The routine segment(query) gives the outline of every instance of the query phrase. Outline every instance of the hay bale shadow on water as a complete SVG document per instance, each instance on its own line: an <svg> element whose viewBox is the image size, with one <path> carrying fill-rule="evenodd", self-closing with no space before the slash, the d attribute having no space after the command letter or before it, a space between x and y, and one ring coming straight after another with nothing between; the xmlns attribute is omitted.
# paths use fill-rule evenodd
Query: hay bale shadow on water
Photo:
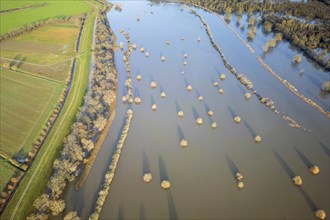
<svg viewBox="0 0 330 220"><path fill-rule="evenodd" d="M233 118L237 116L236 112L229 106L227 106L228 109L232 117Z"/></svg>
<svg viewBox="0 0 330 220"><path fill-rule="evenodd" d="M118 214L117 219L120 220L124 220L124 214L123 203L121 202L118 209Z"/></svg>
<svg viewBox="0 0 330 220"><path fill-rule="evenodd" d="M294 172L293 171L284 160L277 151L273 150L272 150L275 157L280 164L287 173L291 179L296 176Z"/></svg>
<svg viewBox="0 0 330 220"><path fill-rule="evenodd" d="M245 91L238 83L237 86L242 94L244 96L247 91Z"/></svg>
<svg viewBox="0 0 330 220"><path fill-rule="evenodd" d="M204 105L206 113L208 116L207 118L209 123L211 124L212 123L212 119L211 118L208 114L209 110L210 112L211 110L207 103L204 102Z"/></svg>
<svg viewBox="0 0 330 220"><path fill-rule="evenodd" d="M169 213L169 218L172 220L177 220L178 218L178 216L176 206L174 202L173 195L172 197L171 191L168 191L167 194L168 209Z"/></svg>
<svg viewBox="0 0 330 220"><path fill-rule="evenodd" d="M243 122L251 136L254 138L255 138L257 134L256 133L250 125L244 120L243 121Z"/></svg>
<svg viewBox="0 0 330 220"><path fill-rule="evenodd" d="M177 100L175 100L175 103L176 113L182 110Z"/></svg>
<svg viewBox="0 0 330 220"><path fill-rule="evenodd" d="M164 161L161 155L159 157L159 170L160 182L162 182L164 180L169 180L167 171L165 165Z"/></svg>
<svg viewBox="0 0 330 220"><path fill-rule="evenodd" d="M239 171L236 165L231 158L227 155L226 156L226 160L230 169L231 172L233 176L235 181L236 181L236 173L239 173Z"/></svg>
<svg viewBox="0 0 330 220"><path fill-rule="evenodd" d="M136 97L140 97L140 93L138 88L135 88L134 91L134 93Z"/></svg>
<svg viewBox="0 0 330 220"><path fill-rule="evenodd" d="M185 137L182 129L180 125L177 125L177 130L179 141L179 142L184 139L185 139Z"/></svg>
<svg viewBox="0 0 330 220"><path fill-rule="evenodd" d="M198 120L196 119L200 116L199 115L195 107L192 105L192 112L195 120Z"/></svg>
<svg viewBox="0 0 330 220"><path fill-rule="evenodd" d="M185 85L186 88L189 84L190 85L188 81L184 76L183 78Z"/></svg>
<svg viewBox="0 0 330 220"><path fill-rule="evenodd" d="M155 100L153 95L151 95L151 105L156 104Z"/></svg>
<svg viewBox="0 0 330 220"><path fill-rule="evenodd" d="M319 143L323 151L326 155L330 157L330 150L324 143L320 142Z"/></svg>
<svg viewBox="0 0 330 220"><path fill-rule="evenodd" d="M146 213L145 208L143 202L141 202L139 212L139 220L145 220L146 218Z"/></svg>
<svg viewBox="0 0 330 220"><path fill-rule="evenodd" d="M304 154L298 149L294 146L293 147L297 153L300 158L303 162L307 168L308 169L314 165L305 155L306 154Z"/></svg>
<svg viewBox="0 0 330 220"><path fill-rule="evenodd" d="M302 195L309 206L312 212L316 212L314 211L318 210L318 208L315 203L311 198L304 190L302 187L297 188L299 189L299 191Z"/></svg>
<svg viewBox="0 0 330 220"><path fill-rule="evenodd" d="M195 91L197 98L201 96L200 92L196 89L195 90Z"/></svg>
<svg viewBox="0 0 330 220"><path fill-rule="evenodd" d="M145 151L145 149L143 149L143 171L142 175L146 173L151 173L150 165L149 164L149 160L147 155Z"/></svg>

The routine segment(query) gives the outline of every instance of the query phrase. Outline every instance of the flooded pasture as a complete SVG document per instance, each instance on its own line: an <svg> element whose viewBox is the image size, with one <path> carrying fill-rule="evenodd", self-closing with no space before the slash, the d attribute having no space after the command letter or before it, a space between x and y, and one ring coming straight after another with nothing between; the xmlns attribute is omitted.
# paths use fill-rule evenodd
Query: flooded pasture
<svg viewBox="0 0 330 220"><path fill-rule="evenodd" d="M320 83L329 78L329 74L314 66L304 58L300 66L293 66L290 61L296 52L285 42L281 42L271 51L263 56L262 45L273 36L266 36L259 28L255 38L250 44L255 51L254 55L217 16L201 9L192 8L205 19L211 30L215 40L233 67L252 81L256 90L265 97L270 97L280 111L286 113L309 131L290 127L280 116L262 104L254 94L248 101L244 96L247 90L228 70L223 64L218 52L214 50L200 19L178 4L154 4L144 1L121 1L122 12L111 10L108 14L111 27L117 38L117 45L122 42L125 51L127 46L125 37L119 32L123 30L129 34L131 41L137 45L130 57L133 91L133 96L141 97L141 105L121 103L121 97L127 94L125 83L127 74L122 51L118 49L114 54L118 73L118 87L116 116L86 182L79 190L75 190L72 183L66 194L67 211L76 210L81 218L85 219L92 213L99 189L109 165L124 123L127 109L131 108L134 114L130 128L109 193L101 214L101 219L309 219L313 218L315 209L324 209L329 216L329 156L329 119L294 95L260 65L256 57L261 56L275 71L294 85L306 96L311 98L329 112L329 97L319 96ZM246 31L237 27L234 15L229 25L246 40ZM237 171L243 175L244 188L238 189L236 175ZM292 177L300 175L304 183L299 188L293 184ZM308 169L312 165L317 165L320 169L319 175L312 175ZM145 183L142 178L144 173L151 173L153 177L151 183ZM160 187L162 180L169 180L171 185L170 189L165 190ZM180 147L182 139L187 140L188 146L184 148ZM148 58L139 50L142 46L149 54ZM234 116L240 116L242 122L234 123ZM195 123L199 116L204 121L200 126ZM253 141L258 134L261 138L260 144ZM153 81L158 84L154 90L149 86ZM219 78L221 73L226 74L224 81ZM192 85L192 91L187 91L187 85ZM152 110L152 104L157 104L157 110ZM183 111L183 117L178 117L178 111ZM216 122L217 128L211 128L212 122ZM161 97L161 92L165 92L166 97ZM199 95L203 97L202 101L198 100ZM213 112L212 116L207 115L209 111ZM247 23L245 16L241 21ZM140 74L141 80L135 78ZM224 90L221 95L219 89Z"/></svg>

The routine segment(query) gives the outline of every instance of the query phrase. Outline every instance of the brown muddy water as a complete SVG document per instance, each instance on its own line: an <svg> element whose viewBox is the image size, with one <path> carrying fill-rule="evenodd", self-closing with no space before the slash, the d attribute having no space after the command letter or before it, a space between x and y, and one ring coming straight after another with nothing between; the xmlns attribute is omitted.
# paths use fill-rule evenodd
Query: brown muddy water
<svg viewBox="0 0 330 220"><path fill-rule="evenodd" d="M77 191L72 184L66 194L66 212L76 210L84 220L92 213L99 188L109 164L123 125L127 108L133 108L134 115L129 133L105 205L101 214L101 219L313 219L315 209L324 209L329 217L329 161L330 157L329 144L329 119L291 93L259 64L255 56L262 55L262 45L273 36L265 36L259 28L256 38L250 43L256 52L252 54L226 26L214 15L199 9L195 9L208 23L215 39L231 64L239 72L244 74L253 81L255 89L264 96L272 99L280 111L284 112L310 131L292 128L275 113L265 106L253 95L249 101L244 96L246 90L224 66L219 55L213 48L199 19L178 4L152 4L144 1L121 1L123 12L111 10L108 15L111 27L116 34L118 42L126 43L124 36L118 30L123 30L130 34L131 42L137 44L138 49L132 53L130 61L133 81L133 94L142 98L141 105L125 105L120 101L122 96L126 94L124 83L127 77L122 51L116 51L115 56L118 73L118 101L115 119L87 180L84 186ZM329 97L319 96L319 84L330 77L328 73L316 68L304 58L301 64L297 67L291 65L292 58L296 52L286 42L282 42L264 57L267 64L298 88L302 94L313 99L329 112ZM239 190L234 175L238 171L243 174L245 187ZM320 167L320 173L314 177L307 169L312 163ZM300 174L304 184L300 187L295 186L290 178ZM171 183L171 187L168 191L160 188L160 181L167 178ZM142 177L145 172L151 172L153 176L151 183L147 184L143 182ZM234 17L230 24L246 40L246 32L236 27ZM180 148L180 142L183 137L188 140L188 148ZM147 59L139 50L142 45L150 55ZM195 122L197 117L203 117L203 124L199 127ZM254 141L255 135L260 135L263 140L257 145ZM238 114L242 119L241 124L236 124L233 119ZM156 81L157 89L150 89L150 81ZM187 66L183 65L184 53L188 53ZM226 78L223 82L219 78L220 73L226 73ZM176 115L180 109L185 114L181 119ZM194 89L190 92L185 89L189 83ZM151 107L156 102L158 109L152 112ZM213 121L217 123L217 129L210 128ZM140 82L134 78L139 74L143 75ZM211 109L215 114L210 117L206 113ZM166 94L166 99L159 96L163 90ZM214 81L218 81L218 89L212 86ZM197 98L200 94L204 99L201 103ZM161 62L161 56L165 56L167 61ZM304 74L299 74L299 69L305 69ZM219 95L219 88L223 89L224 93ZM166 45L166 40L170 40L170 45Z"/></svg>

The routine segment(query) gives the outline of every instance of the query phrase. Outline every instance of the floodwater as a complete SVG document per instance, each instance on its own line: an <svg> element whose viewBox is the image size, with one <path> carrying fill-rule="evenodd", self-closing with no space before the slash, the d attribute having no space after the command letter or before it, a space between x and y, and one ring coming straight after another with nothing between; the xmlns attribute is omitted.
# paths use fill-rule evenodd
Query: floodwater
<svg viewBox="0 0 330 220"><path fill-rule="evenodd" d="M118 31L123 30L129 33L132 42L138 44L138 50L133 52L130 60L132 73L134 95L142 98L142 104L129 106L121 103L121 97L127 93L124 84L127 77L121 51L116 51L115 56L118 73L118 101L115 119L101 149L85 185L77 192L71 184L66 194L67 211L77 210L79 216L85 219L92 213L98 192L123 126L127 109L132 108L134 112L132 122L110 190L101 215L101 219L312 219L315 209L324 209L329 217L329 161L330 157L329 142L329 119L302 101L290 92L258 63L256 56L261 54L263 43L270 39L259 30L251 45L257 53L253 55L224 24L217 16L199 9L195 9L209 24L216 41L233 67L250 78L261 95L273 99L278 109L296 120L311 132L290 127L276 114L261 104L254 95L249 101L244 98L245 89L224 66L219 55L213 48L199 19L178 4L163 4L153 5L144 1L121 1L122 12L112 10L108 15L111 26L117 36L117 44L122 41L126 45L125 38ZM266 63L300 90L305 95L312 98L329 111L329 99L318 96L320 82L330 74L316 68L304 58L298 67L291 66L291 60L295 52L284 41L264 57ZM245 187L239 190L234 175L238 171L243 174ZM311 163L320 167L320 173L314 176L307 170ZM297 188L290 179L299 174L303 180L303 185ZM143 172L151 172L153 176L152 182L147 184L142 181ZM160 188L160 181L167 178L171 183L171 187L168 191ZM180 148L180 142L183 137L188 140L188 148ZM255 145L253 137L258 134L262 137L261 143ZM139 50L142 45L150 54L148 59ZM239 125L232 120L237 114L243 119ZM197 127L195 120L199 116L203 118L203 124ZM188 53L187 66L182 66L184 53ZM155 81L158 86L154 90L150 88L150 81ZM220 73L226 73L226 78L223 82L219 78ZM187 83L193 86L192 93L186 90ZM177 116L179 109L185 113L182 119ZM134 79L137 74L143 75L141 82ZM213 120L219 126L215 129L210 128ZM150 106L156 102L158 108L155 112ZM212 117L206 116L209 109L215 113ZM301 68L306 70L300 77L297 71ZM220 88L213 87L213 81L218 81ZM167 94L166 98L159 97L162 90ZM205 98L201 103L197 98L200 94ZM161 55L166 56L166 62L161 62ZM237 28L242 37L246 39L246 35ZM235 29L235 20L229 24ZM224 90L223 95L218 93L219 88ZM170 45L165 44L166 40L170 40ZM202 39L197 43L197 37Z"/></svg>

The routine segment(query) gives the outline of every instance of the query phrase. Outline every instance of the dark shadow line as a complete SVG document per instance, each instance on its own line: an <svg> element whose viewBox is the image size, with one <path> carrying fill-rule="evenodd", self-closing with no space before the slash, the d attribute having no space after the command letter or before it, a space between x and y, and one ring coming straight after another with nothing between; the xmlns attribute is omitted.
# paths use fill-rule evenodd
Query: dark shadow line
<svg viewBox="0 0 330 220"><path fill-rule="evenodd" d="M244 120L243 121L243 122L250 134L253 138L256 136L256 133L250 125Z"/></svg>
<svg viewBox="0 0 330 220"><path fill-rule="evenodd" d="M318 210L318 208L314 202L311 198L304 190L302 187L300 187L298 188L300 192L304 198L305 200L308 204L312 212L316 212L314 211Z"/></svg>
<svg viewBox="0 0 330 220"><path fill-rule="evenodd" d="M139 220L145 220L146 218L146 213L144 205L142 201L141 201L140 205L139 216Z"/></svg>
<svg viewBox="0 0 330 220"><path fill-rule="evenodd" d="M194 117L195 121L199 116L199 115L195 107L192 105L192 110Z"/></svg>
<svg viewBox="0 0 330 220"><path fill-rule="evenodd" d="M164 161L161 155L159 157L159 168L160 182L162 182L164 180L168 180L168 176Z"/></svg>
<svg viewBox="0 0 330 220"><path fill-rule="evenodd" d="M154 97L155 96L151 95L151 105L156 104L155 101Z"/></svg>
<svg viewBox="0 0 330 220"><path fill-rule="evenodd" d="M305 156L307 155L305 155L298 149L294 146L293 147L297 153L300 158L308 169L313 166L313 163Z"/></svg>
<svg viewBox="0 0 330 220"><path fill-rule="evenodd" d="M181 106L180 108L178 101L176 99L175 102L176 112L179 112L181 110Z"/></svg>
<svg viewBox="0 0 330 220"><path fill-rule="evenodd" d="M321 147L325 154L327 154L330 158L330 149L323 143L319 141L319 143Z"/></svg>
<svg viewBox="0 0 330 220"><path fill-rule="evenodd" d="M123 220L124 218L124 216L123 203L121 202L118 209L118 215L117 219L119 220Z"/></svg>
<svg viewBox="0 0 330 220"><path fill-rule="evenodd" d="M173 195L172 197L171 191L168 191L167 194L168 208L170 220L177 220L178 218L178 216L176 206L174 202Z"/></svg>
<svg viewBox="0 0 330 220"><path fill-rule="evenodd" d="M280 164L287 173L291 179L296 176L294 172L293 171L284 160L279 154L279 153L274 150L272 150L275 157Z"/></svg>
<svg viewBox="0 0 330 220"><path fill-rule="evenodd" d="M236 180L236 175L239 171L236 165L231 158L227 155L226 156L226 160L230 169L231 172L235 180Z"/></svg>
<svg viewBox="0 0 330 220"><path fill-rule="evenodd" d="M233 118L237 116L237 115L233 109L229 106L227 106L228 109L232 117Z"/></svg>
<svg viewBox="0 0 330 220"><path fill-rule="evenodd" d="M143 149L143 174L147 173L151 173L150 165L149 164L149 160L147 155L145 151L145 149Z"/></svg>
<svg viewBox="0 0 330 220"><path fill-rule="evenodd" d="M179 141L183 140L184 139L185 139L183 131L180 125L177 125L177 130Z"/></svg>

